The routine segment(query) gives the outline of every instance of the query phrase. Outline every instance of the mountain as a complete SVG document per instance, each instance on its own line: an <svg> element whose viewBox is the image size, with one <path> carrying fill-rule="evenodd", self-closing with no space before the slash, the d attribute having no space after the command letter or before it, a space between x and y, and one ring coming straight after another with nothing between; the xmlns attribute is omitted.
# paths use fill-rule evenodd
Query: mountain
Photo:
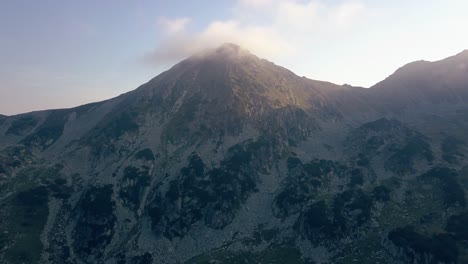
<svg viewBox="0 0 468 264"><path fill-rule="evenodd" d="M394 74L388 77L388 78L372 87L375 92L380 94L380 98L389 98L394 101L388 103L400 107L407 107L416 104L429 104L450 103L464 104L468 95L468 91L466 88L468 81L468 49L456 55L436 62L419 61L410 63L397 70Z"/></svg>
<svg viewBox="0 0 468 264"><path fill-rule="evenodd" d="M466 193L468 189L468 93L468 52L436 62L420 62L410 63L370 89L310 80L256 56L235 44L224 44L218 48L202 52L182 61L135 90L112 99L75 108L41 111L12 116L0 116L0 263L355 263L465 263L468 259Z"/></svg>

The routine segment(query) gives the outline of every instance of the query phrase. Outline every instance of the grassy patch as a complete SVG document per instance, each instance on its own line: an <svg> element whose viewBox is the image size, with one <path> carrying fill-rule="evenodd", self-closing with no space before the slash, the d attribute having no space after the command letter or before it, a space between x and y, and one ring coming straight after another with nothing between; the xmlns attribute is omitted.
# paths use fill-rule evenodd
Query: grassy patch
<svg viewBox="0 0 468 264"><path fill-rule="evenodd" d="M45 186L40 186L20 192L14 197L9 209L10 213L6 220L5 230L8 231L8 243L11 243L6 252L4 257L11 263L37 263L43 250L43 246L40 240L40 236L48 217L48 199L49 192Z"/></svg>
<svg viewBox="0 0 468 264"><path fill-rule="evenodd" d="M399 174L403 174L408 172L412 172L414 163L417 159L421 159L426 161L430 163L434 159L431 147L424 137L421 135L416 135L408 140L408 142L401 148L397 149L395 153L386 161L385 167Z"/></svg>
<svg viewBox="0 0 468 264"><path fill-rule="evenodd" d="M457 179L459 174L454 170L443 167L437 167L430 170L420 177L424 180L436 180L436 186L440 188L443 194L445 205L449 207L458 205L464 207L466 206L465 192L458 182Z"/></svg>
<svg viewBox="0 0 468 264"><path fill-rule="evenodd" d="M20 142L29 147L37 147L43 149L45 149L57 141L61 136L63 132L65 124L67 120L69 111L67 110L53 110L48 116L44 122L35 129L33 133L29 135Z"/></svg>
<svg viewBox="0 0 468 264"><path fill-rule="evenodd" d="M14 120L6 132L7 135L17 135L17 136L21 135L26 131L33 128L37 125L38 121L38 119L33 116L28 115L30 116L25 116Z"/></svg>

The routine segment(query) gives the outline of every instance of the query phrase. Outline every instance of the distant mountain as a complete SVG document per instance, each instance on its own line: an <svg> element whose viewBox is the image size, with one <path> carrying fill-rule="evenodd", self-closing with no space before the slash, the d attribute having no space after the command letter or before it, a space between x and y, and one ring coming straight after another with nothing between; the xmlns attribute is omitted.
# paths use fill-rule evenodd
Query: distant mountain
<svg viewBox="0 0 468 264"><path fill-rule="evenodd" d="M468 51L441 61L410 63L370 89L338 85L300 77L233 44L224 44L218 48L193 55L135 90L109 100L69 109L47 110L12 116L0 116L0 263L355 263L466 263L468 259L466 193L468 189L468 75Z"/></svg>
<svg viewBox="0 0 468 264"><path fill-rule="evenodd" d="M392 100L391 104L410 106L416 104L449 103L466 104L468 96L468 91L467 87L468 81L468 50L443 60L434 62L420 61L410 63L397 70L394 74L388 77L388 78L372 87L375 93L380 93L379 99L386 98Z"/></svg>

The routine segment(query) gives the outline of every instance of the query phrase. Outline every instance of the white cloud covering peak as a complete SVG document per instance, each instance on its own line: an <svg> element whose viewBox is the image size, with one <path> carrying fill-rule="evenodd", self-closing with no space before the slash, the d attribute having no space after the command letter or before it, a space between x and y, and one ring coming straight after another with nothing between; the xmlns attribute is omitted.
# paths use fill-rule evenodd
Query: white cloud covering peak
<svg viewBox="0 0 468 264"><path fill-rule="evenodd" d="M161 40L156 48L145 56L145 60L158 65L173 63L201 50L218 46L223 43L229 42L238 44L260 56L270 58L289 55L297 52L314 40L319 31L328 30L340 31L345 27L352 25L354 21L363 16L366 10L366 6L360 2L352 1L346 1L338 5L327 5L325 1L315 0L300 2L292 0L239 0L233 8L234 11L230 19L212 21L201 31L189 33L184 30L190 21L189 17L170 20L166 18L160 19L160 24L166 32L170 33ZM258 17L262 18L261 22Z"/></svg>

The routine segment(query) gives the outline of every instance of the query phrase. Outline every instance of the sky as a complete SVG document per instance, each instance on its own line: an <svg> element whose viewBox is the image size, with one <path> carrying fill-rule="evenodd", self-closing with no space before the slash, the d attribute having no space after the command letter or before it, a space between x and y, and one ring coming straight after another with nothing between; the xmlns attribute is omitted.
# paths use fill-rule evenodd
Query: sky
<svg viewBox="0 0 468 264"><path fill-rule="evenodd" d="M86 0L74 1L52 0L0 0L0 114L9 115L38 110L70 107L111 98L136 88L191 54L229 42L238 44L255 54L291 70L300 76L342 84L369 87L391 74L398 68L409 62L422 59L432 61L454 55L468 48L468 0L395 0L391 1L371 0L200 0L196 1L182 0L163 1L153 0Z"/></svg>

